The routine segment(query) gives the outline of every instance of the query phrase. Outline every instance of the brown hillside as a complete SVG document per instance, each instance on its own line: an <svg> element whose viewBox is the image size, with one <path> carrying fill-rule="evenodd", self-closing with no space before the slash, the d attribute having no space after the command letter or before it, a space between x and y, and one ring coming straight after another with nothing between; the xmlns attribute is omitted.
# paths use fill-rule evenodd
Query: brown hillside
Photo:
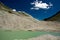
<svg viewBox="0 0 60 40"><path fill-rule="evenodd" d="M60 23L55 21L51 22L53 21L40 21L34 18L30 15L26 13L21 11L22 12L12 11L12 9L4 7L6 6L4 4L3 6L0 2L0 28L3 29L12 29L10 30L14 29L23 30L27 30L40 31L40 30L47 31L60 31Z"/></svg>

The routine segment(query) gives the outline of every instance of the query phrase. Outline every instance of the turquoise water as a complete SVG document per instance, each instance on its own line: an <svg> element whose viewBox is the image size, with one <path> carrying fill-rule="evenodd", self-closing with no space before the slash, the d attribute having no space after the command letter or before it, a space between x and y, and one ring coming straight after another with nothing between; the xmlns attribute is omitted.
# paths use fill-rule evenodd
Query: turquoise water
<svg viewBox="0 0 60 40"><path fill-rule="evenodd" d="M60 36L60 32L48 32L40 31L42 32L38 31L33 31L35 32L31 31L12 31L0 30L0 40L8 40L21 39L25 39L35 37L46 34L50 34L58 36Z"/></svg>

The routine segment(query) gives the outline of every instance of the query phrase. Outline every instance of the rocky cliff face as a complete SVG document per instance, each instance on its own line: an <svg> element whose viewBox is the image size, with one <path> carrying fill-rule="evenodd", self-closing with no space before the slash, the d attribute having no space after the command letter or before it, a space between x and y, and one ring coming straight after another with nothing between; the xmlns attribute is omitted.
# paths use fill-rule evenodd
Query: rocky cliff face
<svg viewBox="0 0 60 40"><path fill-rule="evenodd" d="M5 7L1 2L0 4L0 28L5 29L13 29L26 30L49 30L47 31L51 30L60 31L60 23L55 21L54 22L50 21L40 21L36 19L35 19L30 15L26 13L21 11L21 12L12 11L12 9Z"/></svg>

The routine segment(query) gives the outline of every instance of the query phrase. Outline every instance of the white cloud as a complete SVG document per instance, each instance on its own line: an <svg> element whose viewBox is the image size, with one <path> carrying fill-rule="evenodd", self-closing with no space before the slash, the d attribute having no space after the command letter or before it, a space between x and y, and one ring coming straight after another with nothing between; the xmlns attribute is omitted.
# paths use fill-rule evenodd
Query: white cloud
<svg viewBox="0 0 60 40"><path fill-rule="evenodd" d="M40 10L38 9L47 9L52 8L50 7L54 5L50 3L49 4L45 3L44 3L41 1L35 0L37 1L35 1L32 3L30 4L34 6L30 9Z"/></svg>
<svg viewBox="0 0 60 40"><path fill-rule="evenodd" d="M16 9L11 10L14 11L16 11Z"/></svg>
<svg viewBox="0 0 60 40"><path fill-rule="evenodd" d="M39 8L34 8L32 7L31 9L39 10Z"/></svg>

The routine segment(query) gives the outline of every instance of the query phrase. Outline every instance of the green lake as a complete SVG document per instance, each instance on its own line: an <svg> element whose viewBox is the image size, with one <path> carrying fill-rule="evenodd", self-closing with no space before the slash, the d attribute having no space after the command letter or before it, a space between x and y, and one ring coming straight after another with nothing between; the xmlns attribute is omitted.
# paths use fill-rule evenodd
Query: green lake
<svg viewBox="0 0 60 40"><path fill-rule="evenodd" d="M0 40L8 40L21 39L25 39L35 37L46 34L51 34L56 36L60 36L60 32L50 32L38 31L12 31L0 30Z"/></svg>

